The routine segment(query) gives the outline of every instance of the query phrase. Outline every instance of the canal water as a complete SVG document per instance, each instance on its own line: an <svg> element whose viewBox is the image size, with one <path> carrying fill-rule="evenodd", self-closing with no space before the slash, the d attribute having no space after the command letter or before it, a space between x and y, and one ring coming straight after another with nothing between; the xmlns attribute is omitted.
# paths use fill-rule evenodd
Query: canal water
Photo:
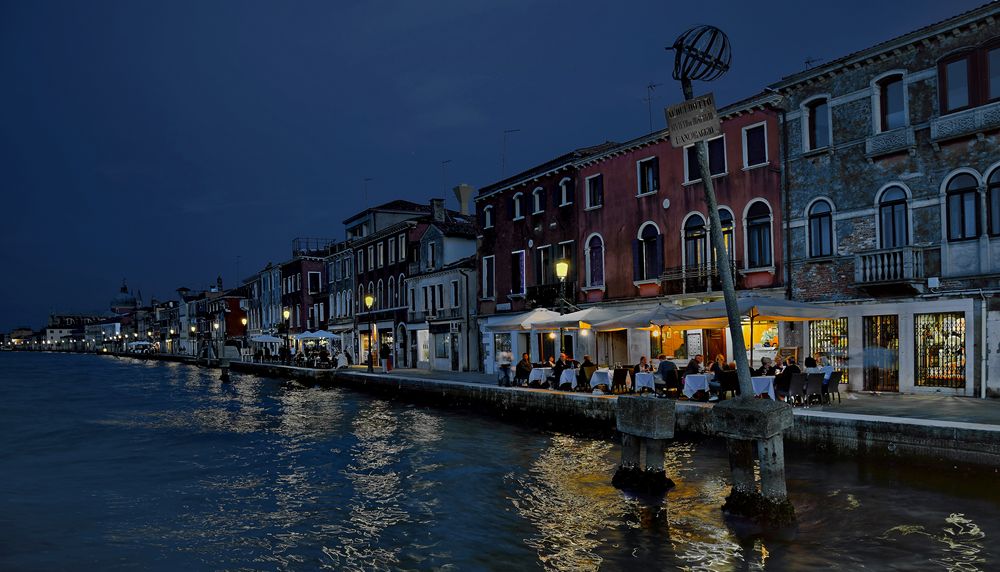
<svg viewBox="0 0 1000 572"><path fill-rule="evenodd" d="M901 467L892 463L834 460L794 451L788 462L789 490L800 519L797 529L763 534L724 518L719 509L726 494L728 466L721 445L713 440L673 443L668 450L669 473L678 485L661 502L629 498L609 485L618 453L614 443L507 423L483 416L393 402L345 390L297 388L275 379L233 374L233 384L220 384L217 372L184 365L89 356L0 352L0 570L611 570L632 569L665 570L1000 570L1000 477Z"/></svg>

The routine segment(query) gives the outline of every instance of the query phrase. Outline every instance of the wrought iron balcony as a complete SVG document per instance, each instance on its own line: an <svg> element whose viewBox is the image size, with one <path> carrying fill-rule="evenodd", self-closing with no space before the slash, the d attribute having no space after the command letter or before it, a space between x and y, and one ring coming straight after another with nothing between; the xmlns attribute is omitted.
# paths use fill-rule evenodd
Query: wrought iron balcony
<svg viewBox="0 0 1000 572"><path fill-rule="evenodd" d="M410 322L417 322L458 319L462 317L462 308L440 308L430 311L409 311L407 319Z"/></svg>
<svg viewBox="0 0 1000 572"><path fill-rule="evenodd" d="M661 293L665 295L697 293L721 291L721 279L719 275L719 265L714 263L707 263L667 268L660 276ZM740 266L739 261L731 261L731 268L733 272L736 288L742 288L743 284L742 276L735 269Z"/></svg>
<svg viewBox="0 0 1000 572"><path fill-rule="evenodd" d="M560 299L562 284L558 281L550 284L528 286L525 298L527 303L530 308L536 308L540 307L552 309L557 308L560 304ZM576 282L567 280L565 283L565 300L571 305L576 298L577 286Z"/></svg>

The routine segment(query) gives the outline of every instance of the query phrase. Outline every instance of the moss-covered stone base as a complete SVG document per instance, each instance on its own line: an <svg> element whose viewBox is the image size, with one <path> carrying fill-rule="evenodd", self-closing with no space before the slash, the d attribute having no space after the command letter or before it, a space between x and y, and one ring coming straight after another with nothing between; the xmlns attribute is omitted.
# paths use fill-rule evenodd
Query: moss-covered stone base
<svg viewBox="0 0 1000 572"><path fill-rule="evenodd" d="M665 471L643 470L638 468L618 467L612 481L613 486L620 489L643 494L654 495L662 494L675 486L674 482L666 476Z"/></svg>
<svg viewBox="0 0 1000 572"><path fill-rule="evenodd" d="M722 508L725 513L750 519L769 526L780 527L793 525L796 521L794 506L787 499L781 502L775 502L765 498L759 493L747 493L733 490L730 494Z"/></svg>

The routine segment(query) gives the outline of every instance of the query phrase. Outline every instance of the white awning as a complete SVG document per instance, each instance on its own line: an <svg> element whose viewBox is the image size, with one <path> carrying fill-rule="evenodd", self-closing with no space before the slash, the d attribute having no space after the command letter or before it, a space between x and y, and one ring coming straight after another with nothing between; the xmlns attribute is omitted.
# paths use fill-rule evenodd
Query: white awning
<svg viewBox="0 0 1000 572"><path fill-rule="evenodd" d="M555 319L533 324L532 329L586 329L593 328L595 324L619 318L624 314L621 311L608 308L603 308L595 306L574 312L562 315Z"/></svg>
<svg viewBox="0 0 1000 572"><path fill-rule="evenodd" d="M279 343L283 341L283 340L274 336L268 335L257 335L251 337L250 340L251 342L264 343Z"/></svg>
<svg viewBox="0 0 1000 572"><path fill-rule="evenodd" d="M539 308L525 313L515 314L508 317L504 317L487 324L487 329L494 331L531 330L534 323L543 324L562 317L558 313L543 308Z"/></svg>
<svg viewBox="0 0 1000 572"><path fill-rule="evenodd" d="M837 316L836 310L825 306L762 296L744 296L737 300L739 315L755 321L808 321L833 318ZM652 320L654 324L663 325L686 326L695 325L708 328L729 326L724 299L714 302L686 308L662 319Z"/></svg>

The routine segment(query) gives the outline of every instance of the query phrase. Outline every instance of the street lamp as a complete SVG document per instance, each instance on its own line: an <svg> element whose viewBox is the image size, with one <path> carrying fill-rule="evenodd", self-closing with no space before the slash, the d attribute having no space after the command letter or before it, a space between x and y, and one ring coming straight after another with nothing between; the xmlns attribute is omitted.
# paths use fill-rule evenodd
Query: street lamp
<svg viewBox="0 0 1000 572"><path fill-rule="evenodd" d="M244 329L243 342L244 342L243 347L245 353L246 352L247 340L247 327L248 321L245 316L241 318L241 323ZM246 355L244 352L244 357Z"/></svg>
<svg viewBox="0 0 1000 572"><path fill-rule="evenodd" d="M559 298L560 314L565 309L567 304L566 297L566 279L569 273L569 261L564 258L556 261L556 274L560 281L560 300ZM558 346L560 353L565 353L563 332L563 328L559 327L559 339Z"/></svg>
<svg viewBox="0 0 1000 572"><path fill-rule="evenodd" d="M370 326L369 333L368 369L368 373L373 373L373 355L374 347L373 349L374 318L371 312L375 299L371 293L365 294L364 302L369 315L369 322Z"/></svg>
<svg viewBox="0 0 1000 572"><path fill-rule="evenodd" d="M285 321L286 339L286 360L290 360L290 317L291 313L289 309L285 308L283 311L283 316Z"/></svg>
<svg viewBox="0 0 1000 572"><path fill-rule="evenodd" d="M215 332L212 345L212 349L216 355L217 359L221 357L219 353L218 346L218 342L220 325L218 321L214 321L213 326L214 332Z"/></svg>

